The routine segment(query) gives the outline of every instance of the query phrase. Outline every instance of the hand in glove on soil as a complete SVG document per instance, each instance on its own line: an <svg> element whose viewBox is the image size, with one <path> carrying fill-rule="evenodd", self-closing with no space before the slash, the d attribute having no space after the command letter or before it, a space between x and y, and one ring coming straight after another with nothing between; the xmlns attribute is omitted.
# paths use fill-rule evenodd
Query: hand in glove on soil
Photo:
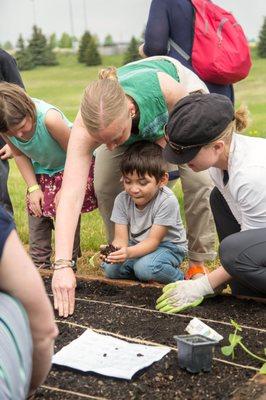
<svg viewBox="0 0 266 400"><path fill-rule="evenodd" d="M205 296L212 295L215 293L211 286L207 276L206 275L196 280L191 280L179 281L166 285L163 289L163 295L158 298L156 308L157 310L168 313L177 313L183 311L188 308L197 306L202 302Z"/></svg>

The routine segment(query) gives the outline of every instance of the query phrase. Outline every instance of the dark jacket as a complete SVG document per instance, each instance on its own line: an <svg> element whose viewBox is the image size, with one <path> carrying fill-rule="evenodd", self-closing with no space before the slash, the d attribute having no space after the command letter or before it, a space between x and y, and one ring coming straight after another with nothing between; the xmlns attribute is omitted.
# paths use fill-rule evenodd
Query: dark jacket
<svg viewBox="0 0 266 400"><path fill-rule="evenodd" d="M16 63L15 59L8 53L0 48L0 81L4 81L17 84L23 88L24 86ZM9 169L8 161L0 159L0 204L4 205L7 210L12 213L13 211L11 202L8 191L7 184ZM5 145L5 141L0 137L0 149Z"/></svg>

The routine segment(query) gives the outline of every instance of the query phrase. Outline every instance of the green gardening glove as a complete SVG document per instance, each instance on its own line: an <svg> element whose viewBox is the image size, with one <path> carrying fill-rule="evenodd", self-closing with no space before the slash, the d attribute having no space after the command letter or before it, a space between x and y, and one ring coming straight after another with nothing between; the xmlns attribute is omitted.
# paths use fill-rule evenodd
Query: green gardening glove
<svg viewBox="0 0 266 400"><path fill-rule="evenodd" d="M181 312L189 308L194 307L198 305L203 301L205 296L215 294L209 282L207 275L206 275L201 278L194 280L190 280L178 281L174 283L170 283L163 288L163 294L157 300L156 305L156 309L163 312L170 313L176 313Z"/></svg>

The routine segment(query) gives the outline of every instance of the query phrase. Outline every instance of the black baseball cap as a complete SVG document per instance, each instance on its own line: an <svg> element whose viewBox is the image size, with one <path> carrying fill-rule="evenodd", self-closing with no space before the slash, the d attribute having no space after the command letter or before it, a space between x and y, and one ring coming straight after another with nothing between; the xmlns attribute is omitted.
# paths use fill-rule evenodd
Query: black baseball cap
<svg viewBox="0 0 266 400"><path fill-rule="evenodd" d="M226 96L214 93L205 94L199 93L195 93L187 96L176 103L169 116L168 123L165 128L165 132L167 143L163 151L164 158L169 162L175 164L184 164L190 161L195 157L202 147L218 138L226 128L230 122L234 121L234 109L231 100Z"/></svg>

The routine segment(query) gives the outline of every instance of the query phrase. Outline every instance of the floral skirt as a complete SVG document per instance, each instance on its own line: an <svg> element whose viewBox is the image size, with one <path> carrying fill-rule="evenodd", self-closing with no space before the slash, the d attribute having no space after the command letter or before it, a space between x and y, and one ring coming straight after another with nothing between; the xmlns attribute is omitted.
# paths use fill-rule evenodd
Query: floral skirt
<svg viewBox="0 0 266 400"><path fill-rule="evenodd" d="M56 214L56 212L54 200L57 193L61 188L63 177L63 171L61 171L52 176L45 174L36 174L37 181L44 195L44 199L43 212L42 216L54 218ZM81 212L83 213L92 211L98 207L96 198L94 190L94 167L95 161L94 156L92 159L88 177L85 195L83 204ZM28 200L26 200L27 204L27 209L30 215L34 215L33 214L29 206Z"/></svg>

